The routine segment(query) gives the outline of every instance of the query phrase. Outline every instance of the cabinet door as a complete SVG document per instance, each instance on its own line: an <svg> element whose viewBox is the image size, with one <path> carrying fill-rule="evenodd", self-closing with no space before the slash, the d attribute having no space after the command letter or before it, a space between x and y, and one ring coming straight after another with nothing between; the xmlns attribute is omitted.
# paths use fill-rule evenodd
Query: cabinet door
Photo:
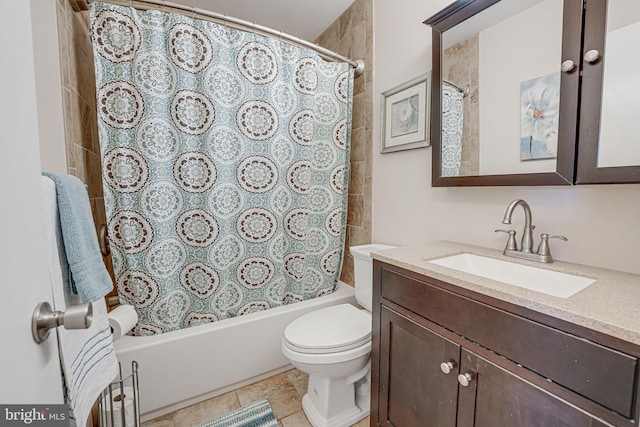
<svg viewBox="0 0 640 427"><path fill-rule="evenodd" d="M578 155L576 184L610 183L640 183L640 148L636 126L640 108L640 81L637 76L640 59L636 53L640 37L640 3L636 0L586 1L583 68Z"/></svg>
<svg viewBox="0 0 640 427"><path fill-rule="evenodd" d="M458 387L457 379L460 353L460 346L429 329L383 306L381 310L379 424L383 426L409 427L413 426L428 427L444 427L455 426L456 422L457 391ZM440 364L450 362L453 367L448 374L443 373Z"/></svg>
<svg viewBox="0 0 640 427"><path fill-rule="evenodd" d="M588 414L563 401L503 368L496 365L468 350L463 347L460 371L462 375L469 374L468 386L460 385L458 409L458 427L527 427L531 426L550 427L583 427L608 425L602 423ZM463 380L460 384L466 384Z"/></svg>

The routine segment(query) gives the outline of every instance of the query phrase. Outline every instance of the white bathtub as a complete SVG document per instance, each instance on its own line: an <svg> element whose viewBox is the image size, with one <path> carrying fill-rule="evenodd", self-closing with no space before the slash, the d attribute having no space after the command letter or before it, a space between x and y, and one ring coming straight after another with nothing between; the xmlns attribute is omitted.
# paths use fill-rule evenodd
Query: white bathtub
<svg viewBox="0 0 640 427"><path fill-rule="evenodd" d="M117 356L122 364L124 376L130 372L131 360L139 362L139 375L141 419L145 421L238 388L292 368L288 361L281 353L280 346L284 330L291 321L307 312L328 306L345 303L355 304L354 289L339 281L337 290L330 295L306 301L177 331L173 331L156 336L135 337L125 336L115 343Z"/></svg>

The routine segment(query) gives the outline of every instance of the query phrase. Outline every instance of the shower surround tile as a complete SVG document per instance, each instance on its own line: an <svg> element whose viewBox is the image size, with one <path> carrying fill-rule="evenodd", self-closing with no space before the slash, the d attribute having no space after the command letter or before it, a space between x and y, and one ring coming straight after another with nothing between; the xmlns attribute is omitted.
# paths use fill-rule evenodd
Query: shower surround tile
<svg viewBox="0 0 640 427"><path fill-rule="evenodd" d="M371 213L366 211L371 209L371 187L366 185L367 180L372 178L372 156L373 98L372 79L373 25L371 0L356 0L315 42L320 45L355 60L362 59L365 63L365 72L354 80L353 116L352 121L350 178L352 182L349 187L349 204L347 218L347 227L359 227L357 243L371 243ZM345 244L344 260L340 280L353 286L353 260L348 251L349 240Z"/></svg>
<svg viewBox="0 0 640 427"><path fill-rule="evenodd" d="M351 144L350 161L352 162L365 161L365 155L366 133L364 127L360 127L353 130L351 137Z"/></svg>
<svg viewBox="0 0 640 427"><path fill-rule="evenodd" d="M349 194L364 194L364 171L363 173L364 165L364 161L358 161L356 162L351 162L350 173Z"/></svg>
<svg viewBox="0 0 640 427"><path fill-rule="evenodd" d="M353 99L352 125L354 129L365 126L366 109L365 108L365 93L361 93L354 96Z"/></svg>

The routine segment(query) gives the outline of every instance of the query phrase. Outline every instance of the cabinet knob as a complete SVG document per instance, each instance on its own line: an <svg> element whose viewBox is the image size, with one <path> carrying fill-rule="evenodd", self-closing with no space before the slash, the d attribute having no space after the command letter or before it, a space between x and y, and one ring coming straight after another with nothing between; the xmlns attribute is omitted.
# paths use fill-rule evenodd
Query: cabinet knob
<svg viewBox="0 0 640 427"><path fill-rule="evenodd" d="M576 70L576 64L571 60L566 60L561 63L561 68L562 72L569 73L571 73Z"/></svg>
<svg viewBox="0 0 640 427"><path fill-rule="evenodd" d="M587 51L584 55L584 60L589 63L592 64L597 63L601 56L599 51L594 49L591 50Z"/></svg>
<svg viewBox="0 0 640 427"><path fill-rule="evenodd" d="M467 387L473 379L472 375L469 373L465 373L464 374L460 374L457 378L460 385L464 387Z"/></svg>
<svg viewBox="0 0 640 427"><path fill-rule="evenodd" d="M453 362L442 362L440 365L440 367L441 371L445 374L449 374L453 369L455 365Z"/></svg>

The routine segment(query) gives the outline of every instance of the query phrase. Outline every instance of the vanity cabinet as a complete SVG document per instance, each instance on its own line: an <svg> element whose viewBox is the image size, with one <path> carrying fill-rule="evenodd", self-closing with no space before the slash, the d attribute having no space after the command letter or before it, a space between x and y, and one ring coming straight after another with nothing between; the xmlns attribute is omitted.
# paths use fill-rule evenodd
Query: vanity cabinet
<svg viewBox="0 0 640 427"><path fill-rule="evenodd" d="M576 426L634 425L638 423L639 395L638 379L640 351L636 345L567 322L498 300L375 260L374 265L371 425L403 427L496 426Z"/></svg>

